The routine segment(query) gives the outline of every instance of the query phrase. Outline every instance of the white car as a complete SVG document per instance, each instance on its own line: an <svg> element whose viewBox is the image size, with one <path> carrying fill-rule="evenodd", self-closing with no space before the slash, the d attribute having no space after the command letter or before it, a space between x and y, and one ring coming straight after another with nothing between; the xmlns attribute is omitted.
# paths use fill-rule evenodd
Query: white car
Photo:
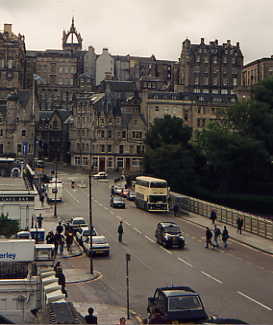
<svg viewBox="0 0 273 325"><path fill-rule="evenodd" d="M106 176L108 176L106 172L98 172L97 174L93 175L93 178L96 179L104 179L108 177Z"/></svg>
<svg viewBox="0 0 273 325"><path fill-rule="evenodd" d="M92 255L104 255L109 256L110 254L110 244L109 244L104 236L93 236L92 239ZM83 242L83 246L88 256L90 256L90 248L89 237L84 241Z"/></svg>
<svg viewBox="0 0 273 325"><path fill-rule="evenodd" d="M89 227L87 226L82 226L84 227L80 227L76 233L76 238L78 242L82 244L90 235ZM95 236L97 235L95 228L93 226L93 231L92 235Z"/></svg>
<svg viewBox="0 0 273 325"><path fill-rule="evenodd" d="M69 224L75 234L81 227L88 227L88 226L84 218L82 217L74 217Z"/></svg>

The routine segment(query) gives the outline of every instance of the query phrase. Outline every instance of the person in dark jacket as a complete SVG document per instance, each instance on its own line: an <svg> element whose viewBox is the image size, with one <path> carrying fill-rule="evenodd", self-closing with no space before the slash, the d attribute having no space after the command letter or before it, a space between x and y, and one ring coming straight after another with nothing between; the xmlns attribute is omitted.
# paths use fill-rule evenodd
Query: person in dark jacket
<svg viewBox="0 0 273 325"><path fill-rule="evenodd" d="M215 224L216 218L217 220L217 215L215 210L213 210L215 209L211 210L210 218L212 222L212 224Z"/></svg>
<svg viewBox="0 0 273 325"><path fill-rule="evenodd" d="M229 237L229 234L227 229L225 225L222 233L222 240L224 244L224 248L227 248L227 241Z"/></svg>
<svg viewBox="0 0 273 325"><path fill-rule="evenodd" d="M124 232L123 227L123 223L121 220L120 223L118 227L118 238L119 242L122 242L123 232Z"/></svg>
<svg viewBox="0 0 273 325"><path fill-rule="evenodd" d="M64 229L60 221L58 225L56 228L56 232L59 234L61 234L62 233Z"/></svg>
<svg viewBox="0 0 273 325"><path fill-rule="evenodd" d="M237 232L240 234L242 234L243 220L239 215L236 221L237 225Z"/></svg>
<svg viewBox="0 0 273 325"><path fill-rule="evenodd" d="M51 231L47 234L46 239L47 244L54 244L54 235L52 231Z"/></svg>
<svg viewBox="0 0 273 325"><path fill-rule="evenodd" d="M219 247L219 244L218 239L221 234L221 231L219 227L215 224L214 227L214 231L213 229L214 233L214 242L216 247Z"/></svg>
<svg viewBox="0 0 273 325"><path fill-rule="evenodd" d="M97 324L97 317L93 314L94 312L94 310L91 306L88 310L88 315L85 316L85 320L87 324Z"/></svg>
<svg viewBox="0 0 273 325"><path fill-rule="evenodd" d="M209 244L210 245L214 247L214 244L213 246L211 239L212 241L212 237L213 235L210 229L207 227L206 230L206 244L205 248L209 248Z"/></svg>

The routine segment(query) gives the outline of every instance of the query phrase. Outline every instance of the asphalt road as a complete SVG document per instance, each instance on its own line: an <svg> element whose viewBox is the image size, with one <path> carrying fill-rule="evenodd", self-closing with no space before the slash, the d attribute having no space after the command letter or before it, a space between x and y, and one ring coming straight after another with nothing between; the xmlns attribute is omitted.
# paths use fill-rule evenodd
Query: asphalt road
<svg viewBox="0 0 273 325"><path fill-rule="evenodd" d="M94 268L104 274L101 280L81 287L81 293L88 297L88 289L90 285L95 286L105 303L110 303L126 306L125 254L130 253L131 261L129 265L130 287L130 307L142 316L146 318L147 297L152 295L157 287L169 285L184 285L189 286L200 293L208 313L217 316L238 318L253 324L273 324L273 257L232 241L228 249L204 249L204 229L180 218L165 215L151 214L136 208L133 202L126 202L126 209L114 209L110 207L110 182L92 180L92 192L93 196L92 205L93 223L98 233L105 235L111 244L111 254L109 258L99 257L94 260ZM75 179L78 184L82 180L88 186L88 179L87 175L59 173L59 177L65 181L64 194L64 203L58 204L58 217L68 219L72 216L84 216L88 222L89 208L89 199L88 188L71 189L70 182L71 178ZM154 233L157 222L171 219L181 225L186 239L186 248L182 250L168 250L155 243ZM121 219L124 223L124 243L118 243L117 227ZM76 263L88 263L87 257L83 257Z"/></svg>

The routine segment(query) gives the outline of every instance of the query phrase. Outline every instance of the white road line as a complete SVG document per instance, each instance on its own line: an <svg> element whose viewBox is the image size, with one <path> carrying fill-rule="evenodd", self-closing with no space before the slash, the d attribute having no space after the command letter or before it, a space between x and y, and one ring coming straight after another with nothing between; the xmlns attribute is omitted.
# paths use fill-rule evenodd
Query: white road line
<svg viewBox="0 0 273 325"><path fill-rule="evenodd" d="M172 255L174 254L165 248L163 247L160 248L169 254Z"/></svg>
<svg viewBox="0 0 273 325"><path fill-rule="evenodd" d="M142 234L142 232L137 228L135 227L133 228L137 233Z"/></svg>
<svg viewBox="0 0 273 325"><path fill-rule="evenodd" d="M224 283L220 280L205 272L201 271L202 274L215 281L221 284L222 284Z"/></svg>
<svg viewBox="0 0 273 325"><path fill-rule="evenodd" d="M178 258L178 260L190 267L193 267L192 264L191 264L183 259L182 258Z"/></svg>
<svg viewBox="0 0 273 325"><path fill-rule="evenodd" d="M237 291L238 294L250 300L251 301L256 303L257 304L270 311L272 311L272 308L269 307L250 297L240 291Z"/></svg>
<svg viewBox="0 0 273 325"><path fill-rule="evenodd" d="M102 207L104 205L102 203L98 202L98 205Z"/></svg>
<svg viewBox="0 0 273 325"><path fill-rule="evenodd" d="M106 210L109 210L109 208L104 206L105 211Z"/></svg>
<svg viewBox="0 0 273 325"><path fill-rule="evenodd" d="M80 204L80 201L75 198L69 191L66 191L72 198L74 200L79 204Z"/></svg>
<svg viewBox="0 0 273 325"><path fill-rule="evenodd" d="M131 226L131 224L129 222L125 221L124 222L125 224L129 226Z"/></svg>
<svg viewBox="0 0 273 325"><path fill-rule="evenodd" d="M146 235L145 235L145 238L151 242L154 243L156 242L148 236Z"/></svg>

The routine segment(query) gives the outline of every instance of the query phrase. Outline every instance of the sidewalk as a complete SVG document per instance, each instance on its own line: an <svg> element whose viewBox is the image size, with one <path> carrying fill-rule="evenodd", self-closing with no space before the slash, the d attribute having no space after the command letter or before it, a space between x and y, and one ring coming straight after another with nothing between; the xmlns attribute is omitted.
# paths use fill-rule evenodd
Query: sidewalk
<svg viewBox="0 0 273 325"><path fill-rule="evenodd" d="M93 281L99 280L102 274L94 269L94 274L90 274L87 263L83 263L84 267L81 267L81 263L77 262L78 257L84 254L82 247L74 240L73 244L71 248L71 252L67 251L66 246L62 255L57 254L56 261L60 261L62 266L65 277L68 290L76 290L78 284L87 282L90 283ZM76 299L71 300L68 296L68 301L72 302L75 308L83 317L88 314L88 309L91 305L93 307L98 318L98 322L101 324L119 324L119 319L123 317L127 318L127 313L125 308L120 306L105 304L101 303L102 299L98 295L97 291L91 287L88 301L84 302L80 302ZM37 216L40 212L44 218L43 223L43 227L46 231L46 235L50 230L55 233L56 227L59 221L59 218L54 218L53 213L53 209L45 204L43 208L37 209ZM141 320L135 313L131 312L131 319L126 321L127 325L134 325L142 324Z"/></svg>
<svg viewBox="0 0 273 325"><path fill-rule="evenodd" d="M222 226L226 225L228 230L229 234L231 240L235 240L239 242L249 246L266 253L273 255L273 241L264 238L251 233L242 231L242 234L237 233L237 229L236 228L216 220L216 224ZM205 228L206 227L213 228L213 225L210 219L190 212L180 212L180 216L184 219L192 223L197 224Z"/></svg>

